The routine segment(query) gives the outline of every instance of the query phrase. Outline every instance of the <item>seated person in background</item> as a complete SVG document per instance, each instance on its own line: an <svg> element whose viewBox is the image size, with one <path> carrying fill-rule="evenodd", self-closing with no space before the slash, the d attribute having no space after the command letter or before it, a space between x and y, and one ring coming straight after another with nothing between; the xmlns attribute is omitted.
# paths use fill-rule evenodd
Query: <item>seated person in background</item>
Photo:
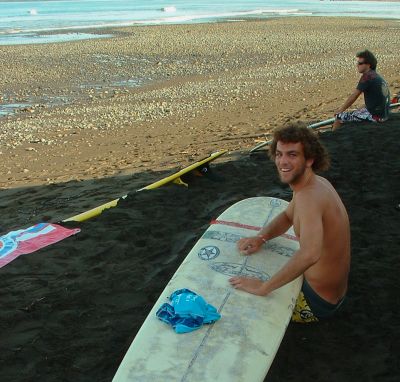
<svg viewBox="0 0 400 382"><path fill-rule="evenodd" d="M356 88L341 107L335 112L335 121L332 127L334 131L344 123L349 122L371 121L369 122L382 122L387 120L389 113L390 97L388 85L385 81L376 71L377 60L373 54L367 50L357 53L357 69L362 75ZM357 99L362 92L364 94L365 106L366 107L352 111L346 111Z"/></svg>

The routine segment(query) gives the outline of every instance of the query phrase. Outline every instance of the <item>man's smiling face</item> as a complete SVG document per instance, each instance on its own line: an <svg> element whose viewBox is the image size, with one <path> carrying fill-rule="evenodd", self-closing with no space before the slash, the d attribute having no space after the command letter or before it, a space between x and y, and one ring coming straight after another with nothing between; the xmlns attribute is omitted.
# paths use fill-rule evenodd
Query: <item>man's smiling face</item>
<svg viewBox="0 0 400 382"><path fill-rule="evenodd" d="M281 181L286 184L294 185L301 180L307 168L312 167L313 159L305 160L304 151L302 143L284 142L278 141L277 144L275 156L275 162L279 175Z"/></svg>

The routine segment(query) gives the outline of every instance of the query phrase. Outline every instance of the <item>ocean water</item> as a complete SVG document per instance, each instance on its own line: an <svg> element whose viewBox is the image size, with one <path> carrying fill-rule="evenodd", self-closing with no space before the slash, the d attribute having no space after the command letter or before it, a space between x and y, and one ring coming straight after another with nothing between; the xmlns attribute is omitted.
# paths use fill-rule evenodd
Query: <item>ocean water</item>
<svg viewBox="0 0 400 382"><path fill-rule="evenodd" d="M105 37L97 32L99 28L111 26L120 26L212 22L227 19L234 21L249 18L264 18L282 16L299 16L303 15L320 16L391 18L400 19L400 2L392 2L311 0L308 1L296 0L172 0L88 0L6 1L0 0L0 45L56 42L70 40ZM78 32L85 28L85 33Z"/></svg>

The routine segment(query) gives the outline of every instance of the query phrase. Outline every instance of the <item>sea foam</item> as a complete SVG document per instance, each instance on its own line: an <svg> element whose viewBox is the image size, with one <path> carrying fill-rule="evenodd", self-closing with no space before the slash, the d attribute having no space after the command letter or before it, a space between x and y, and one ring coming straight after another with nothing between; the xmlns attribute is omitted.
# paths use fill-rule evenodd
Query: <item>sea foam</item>
<svg viewBox="0 0 400 382"><path fill-rule="evenodd" d="M174 6L165 6L167 7L163 7L162 10L162 11L170 13L175 12L176 12L176 7Z"/></svg>

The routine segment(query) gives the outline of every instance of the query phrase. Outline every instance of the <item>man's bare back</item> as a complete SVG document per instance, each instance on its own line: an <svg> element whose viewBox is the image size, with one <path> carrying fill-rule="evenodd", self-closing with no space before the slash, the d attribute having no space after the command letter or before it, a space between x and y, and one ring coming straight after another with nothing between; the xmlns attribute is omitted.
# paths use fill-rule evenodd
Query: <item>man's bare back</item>
<svg viewBox="0 0 400 382"><path fill-rule="evenodd" d="M294 194L286 212L292 224L297 237L301 240L301 228L299 216L300 204L309 201L303 208L309 208L309 203L313 204L317 214L314 218L318 219L321 215L323 230L323 239L321 256L318 261L304 272L304 276L315 292L327 301L336 304L345 294L347 290L347 283L350 266L350 240L349 219L345 208L339 196L329 181L319 176L314 176L311 183L300 191ZM306 192L306 197L300 197Z"/></svg>

